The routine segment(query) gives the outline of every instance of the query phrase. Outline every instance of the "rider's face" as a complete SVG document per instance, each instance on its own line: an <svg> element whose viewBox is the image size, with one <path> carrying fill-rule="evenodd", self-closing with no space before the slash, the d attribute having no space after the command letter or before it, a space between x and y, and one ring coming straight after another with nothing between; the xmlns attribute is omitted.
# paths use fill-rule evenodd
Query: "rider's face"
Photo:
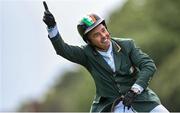
<svg viewBox="0 0 180 113"><path fill-rule="evenodd" d="M101 51L107 51L110 45L110 35L106 28L103 24L101 24L99 25L93 29L93 30L88 33L88 38L91 44L97 49Z"/></svg>

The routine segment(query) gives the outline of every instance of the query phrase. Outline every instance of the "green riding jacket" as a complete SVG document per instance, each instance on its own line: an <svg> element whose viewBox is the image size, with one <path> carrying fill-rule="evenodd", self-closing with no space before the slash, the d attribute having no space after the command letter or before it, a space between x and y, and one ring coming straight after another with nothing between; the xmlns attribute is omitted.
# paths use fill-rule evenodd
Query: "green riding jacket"
<svg viewBox="0 0 180 113"><path fill-rule="evenodd" d="M81 46L83 47L69 45L65 43L58 33L56 36L50 39L55 49L57 54L71 61L82 65L89 71L95 82L96 90L96 94L93 102L91 108L91 112L99 112L106 111L106 112L110 111L111 106L114 100L118 97L125 94L131 87L135 83L139 85L144 88L143 92L137 96L132 106L136 111L141 112L148 112L161 103L158 97L152 90L147 87L155 71L156 71L156 67L152 59L148 55L144 53L138 48L137 48L132 39L114 38L111 39L112 44L113 48L114 58L116 71L114 72L99 53L95 49L89 45ZM138 70L135 72L131 71L133 70Z"/></svg>

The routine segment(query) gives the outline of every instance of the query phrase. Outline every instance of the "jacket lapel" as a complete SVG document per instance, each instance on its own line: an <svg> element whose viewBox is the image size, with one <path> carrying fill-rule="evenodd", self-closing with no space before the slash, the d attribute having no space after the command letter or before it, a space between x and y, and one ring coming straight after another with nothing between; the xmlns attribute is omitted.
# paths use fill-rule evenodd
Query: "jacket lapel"
<svg viewBox="0 0 180 113"><path fill-rule="evenodd" d="M90 57L103 68L107 71L111 73L113 73L113 71L106 61L104 59L100 54L101 53L99 53L91 47L89 45L88 50L89 48L90 52L86 51L88 52L88 56Z"/></svg>
<svg viewBox="0 0 180 113"><path fill-rule="evenodd" d="M124 70L123 72L121 68L124 67L122 66L126 64L126 58L124 57L128 57L123 53L125 52L122 52L122 50L121 46L114 41L112 39L112 41L114 44L113 43L114 47L113 45L114 49L113 48L114 52L113 50L114 54L114 58L116 70L116 72L122 75L126 74L125 73Z"/></svg>
<svg viewBox="0 0 180 113"><path fill-rule="evenodd" d="M121 69L120 68L120 67L122 63L122 60L123 54L122 54L120 45L119 45L114 41L112 39L113 50L114 60L116 71Z"/></svg>

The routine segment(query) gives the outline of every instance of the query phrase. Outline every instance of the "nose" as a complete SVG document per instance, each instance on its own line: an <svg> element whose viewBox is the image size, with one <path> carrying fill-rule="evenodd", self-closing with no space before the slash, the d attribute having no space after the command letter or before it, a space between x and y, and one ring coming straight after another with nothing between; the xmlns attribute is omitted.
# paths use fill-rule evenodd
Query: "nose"
<svg viewBox="0 0 180 113"><path fill-rule="evenodd" d="M106 37L106 34L102 32L101 33L101 37L104 38Z"/></svg>

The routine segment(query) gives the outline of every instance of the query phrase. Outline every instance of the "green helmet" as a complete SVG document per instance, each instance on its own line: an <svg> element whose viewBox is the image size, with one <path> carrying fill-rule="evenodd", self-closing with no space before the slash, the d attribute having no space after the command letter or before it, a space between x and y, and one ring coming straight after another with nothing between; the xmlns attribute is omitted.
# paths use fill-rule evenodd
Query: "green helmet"
<svg viewBox="0 0 180 113"><path fill-rule="evenodd" d="M87 33L89 32L97 26L102 23L107 29L105 22L105 20L99 17L99 16L95 14L91 14L89 15L88 15L82 18L82 19L78 25L77 26L78 31L81 36L86 43L87 43Z"/></svg>

